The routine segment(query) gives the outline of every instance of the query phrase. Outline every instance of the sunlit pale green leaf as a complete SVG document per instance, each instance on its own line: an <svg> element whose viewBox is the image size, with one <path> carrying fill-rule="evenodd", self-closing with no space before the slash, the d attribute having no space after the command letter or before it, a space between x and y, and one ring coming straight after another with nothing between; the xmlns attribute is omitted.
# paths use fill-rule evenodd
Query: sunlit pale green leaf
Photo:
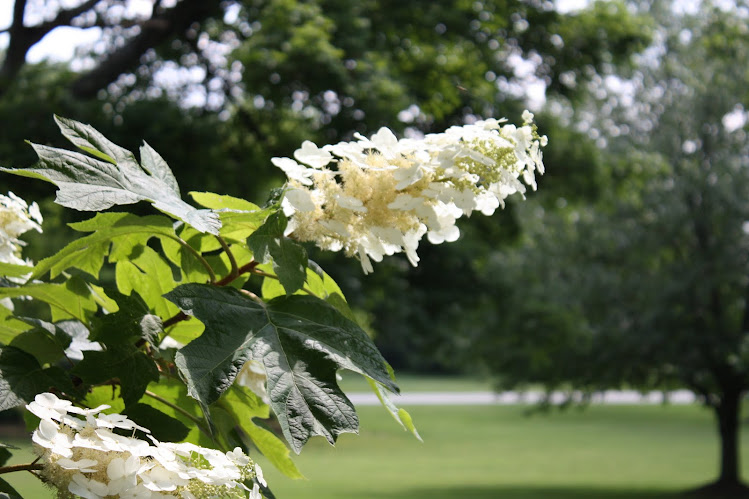
<svg viewBox="0 0 749 499"><path fill-rule="evenodd" d="M21 349L35 357L40 365L52 364L61 358L65 356L65 351L73 340L66 330L52 323L31 318L23 318L23 320L33 328L15 337L9 344L10 346Z"/></svg>
<svg viewBox="0 0 749 499"><path fill-rule="evenodd" d="M51 307L52 321L74 318L86 323L97 309L97 305L86 283L77 278L72 278L61 284L46 283L34 284L11 288L0 288L0 298L11 297L28 296L46 303Z"/></svg>
<svg viewBox="0 0 749 499"><path fill-rule="evenodd" d="M410 415L405 409L399 408L392 402L387 391L380 384L369 378L367 378L368 383L382 404L390 413L397 422L406 430L410 432L420 441L423 441L415 426Z"/></svg>
<svg viewBox="0 0 749 499"><path fill-rule="evenodd" d="M315 264L314 264L306 269L306 284L304 290L300 289L293 293L299 295L308 294L308 290L314 295L324 300L337 309L346 317L353 321L356 321L355 317L348 305L339 286L332 278ZM285 290L278 280L270 278L264 278L261 289L263 299L269 300L286 294ZM258 270L268 270L266 265L259 265ZM316 266L318 270L313 270L313 266Z"/></svg>
<svg viewBox="0 0 749 499"><path fill-rule="evenodd" d="M38 262L33 271L31 279L37 279L49 272L52 279L70 267L77 267L97 278L106 256L109 255L112 261L127 258L135 247L143 245L152 237L172 238L176 237L170 220L162 216L139 217L128 213L102 213L87 221L71 224L75 230L93 233L72 242L52 256Z"/></svg>
<svg viewBox="0 0 749 499"><path fill-rule="evenodd" d="M133 291L137 292L153 312L160 317L169 318L178 312L176 307L163 298L164 294L173 289L176 285L171 268L165 260L154 250L147 246L140 248L139 255L133 257L129 260L123 260L116 263L116 278L119 291L126 295L130 295Z"/></svg>
<svg viewBox="0 0 749 499"><path fill-rule="evenodd" d="M31 273L32 267L24 265L17 265L4 262L0 262L0 276L9 277L21 277Z"/></svg>
<svg viewBox="0 0 749 499"><path fill-rule="evenodd" d="M27 330L31 327L22 321L13 316L12 312L8 309L0 305L0 344L7 344L18 335Z"/></svg>

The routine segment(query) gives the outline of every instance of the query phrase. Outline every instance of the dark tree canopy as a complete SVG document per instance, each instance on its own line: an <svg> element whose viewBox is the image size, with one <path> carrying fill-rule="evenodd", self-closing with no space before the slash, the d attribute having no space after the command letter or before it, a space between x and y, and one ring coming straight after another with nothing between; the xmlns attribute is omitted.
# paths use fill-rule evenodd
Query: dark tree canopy
<svg viewBox="0 0 749 499"><path fill-rule="evenodd" d="M626 386L648 389L688 387L715 411L722 444L722 465L717 487L739 488L737 438L740 401L749 387L749 230L749 149L747 121L749 71L735 61L749 58L748 10L726 12L716 7L691 15L675 16L672 10L651 13L662 18L654 47L646 51L631 78L631 101L606 113L601 99L593 128L610 119L629 130L627 136L606 136L609 146L604 158L611 174L599 201L592 205L566 200L553 211L526 205L520 216L525 230L518 248L495 259L485 272L503 298L495 314L483 309L490 320L477 343L486 361L506 386L540 382L551 388L577 388L589 391Z"/></svg>

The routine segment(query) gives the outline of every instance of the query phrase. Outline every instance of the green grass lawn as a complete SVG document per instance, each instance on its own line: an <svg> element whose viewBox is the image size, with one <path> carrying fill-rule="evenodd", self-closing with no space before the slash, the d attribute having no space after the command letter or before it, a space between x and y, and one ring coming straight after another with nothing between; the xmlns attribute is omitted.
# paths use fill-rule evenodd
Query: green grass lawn
<svg viewBox="0 0 749 499"><path fill-rule="evenodd" d="M338 498L405 499L489 498L528 499L611 499L668 497L679 491L697 486L714 478L717 464L717 442L710 412L696 406L594 406L585 410L526 417L521 406L409 407L424 440L422 444L401 430L381 407L361 407L361 435L343 435L334 449L319 439L312 440L298 458L298 465L309 480L293 481L281 476L261 459L266 477L279 499L334 499ZM52 494L39 488L23 476L6 475L26 498L50 498ZM741 446L745 456L749 456L749 438L747 434ZM28 454L13 461L28 463ZM744 465L744 474L749 477L749 465Z"/></svg>
<svg viewBox="0 0 749 499"><path fill-rule="evenodd" d="M298 458L299 466L309 481L292 481L281 477L266 465L268 479L278 498L342 498L401 499L493 498L544 499L665 497L714 479L717 463L717 442L710 412L696 406L594 406L586 410L525 417L522 407L414 407L410 410L424 439L423 445L397 428L380 407L361 407L362 430L359 436L343 435L334 449L317 439L309 444ZM749 452L749 436L741 442L744 453ZM749 466L744 466L744 474L749 476Z"/></svg>

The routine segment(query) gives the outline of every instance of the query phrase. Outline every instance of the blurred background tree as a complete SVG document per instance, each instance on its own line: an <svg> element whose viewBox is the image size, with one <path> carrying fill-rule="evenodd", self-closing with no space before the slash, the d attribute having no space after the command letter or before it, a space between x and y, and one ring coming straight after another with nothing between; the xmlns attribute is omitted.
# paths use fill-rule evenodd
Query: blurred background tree
<svg viewBox="0 0 749 499"><path fill-rule="evenodd" d="M575 108L573 121L607 146L603 152L608 176L595 203L557 196L552 211L538 199L522 207L524 230L520 243L511 251L495 252L485 271L487 285L504 298L481 307L475 345L504 388L539 382L549 389L581 389L589 393L610 388L656 389L687 386L715 411L721 442L720 475L705 491L746 491L739 477L738 435L741 403L749 384L749 145L746 126L749 103L749 67L736 61L749 61L749 34L746 5L736 11L706 5L695 14L674 15L674 11L656 2L648 7L658 24L653 43L640 57L630 76L604 79L588 101Z"/></svg>

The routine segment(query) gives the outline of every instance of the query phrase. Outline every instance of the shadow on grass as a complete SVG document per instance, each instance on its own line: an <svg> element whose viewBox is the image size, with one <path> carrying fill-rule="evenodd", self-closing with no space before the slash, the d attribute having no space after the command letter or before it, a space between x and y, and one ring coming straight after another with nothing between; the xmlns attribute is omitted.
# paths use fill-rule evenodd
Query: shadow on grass
<svg viewBox="0 0 749 499"><path fill-rule="evenodd" d="M675 499L683 496L677 493L657 492L642 490L634 490L570 487L539 487L527 486L485 487L477 486L475 487L445 488L419 488L384 494L374 494L368 497L375 499L451 499L459 498L464 499L640 499Z"/></svg>

